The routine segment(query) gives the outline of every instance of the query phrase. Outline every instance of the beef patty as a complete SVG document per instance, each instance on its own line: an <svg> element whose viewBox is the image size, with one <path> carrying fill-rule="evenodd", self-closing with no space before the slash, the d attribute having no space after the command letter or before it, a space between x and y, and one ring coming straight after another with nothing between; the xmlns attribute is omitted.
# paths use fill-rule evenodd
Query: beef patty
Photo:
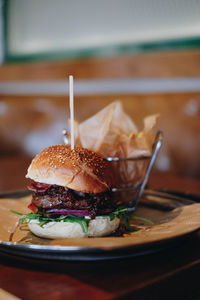
<svg viewBox="0 0 200 300"><path fill-rule="evenodd" d="M60 186L55 185L51 185L47 190L40 192L33 192L33 200L34 205L43 210L52 208L61 209L63 208L68 209L86 209L92 213L90 214L96 214L98 210L110 209L112 211L116 207L113 200L112 193L109 191L103 193L95 194L90 194L79 192Z"/></svg>

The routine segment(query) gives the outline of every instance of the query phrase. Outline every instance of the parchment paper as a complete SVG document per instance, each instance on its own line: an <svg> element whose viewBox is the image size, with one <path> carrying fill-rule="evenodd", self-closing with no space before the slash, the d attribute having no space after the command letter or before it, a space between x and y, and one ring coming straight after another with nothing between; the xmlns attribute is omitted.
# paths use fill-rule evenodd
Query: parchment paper
<svg viewBox="0 0 200 300"><path fill-rule="evenodd" d="M120 101L117 101L110 104L100 111L88 119L81 123L75 122L75 145L84 147L99 153L105 158L109 157L130 158L140 158L146 156L150 156L152 151L152 146L154 141L155 135L153 131L158 115L154 115L148 116L143 120L144 126L142 130L139 130L134 122L124 111ZM143 180L149 161L147 160L129 161L109 162L112 169L111 183L114 188L132 187L136 190ZM116 193L116 197L119 202L126 203L134 200L137 196L137 192L133 191L128 193L124 192ZM70 134L68 137L70 143ZM69 128L70 126L70 119L69 121Z"/></svg>
<svg viewBox="0 0 200 300"><path fill-rule="evenodd" d="M142 130L139 130L134 122L124 111L120 101L116 101L111 103L103 109L80 124L75 120L75 145L80 145L85 148L101 153L104 157L113 156L121 157L125 158L146 156L151 154L152 144L154 139L154 135L152 131L158 117L158 114L148 116L143 120L144 126ZM69 121L69 129L70 127L70 119ZM69 144L70 142L70 134L69 136Z"/></svg>

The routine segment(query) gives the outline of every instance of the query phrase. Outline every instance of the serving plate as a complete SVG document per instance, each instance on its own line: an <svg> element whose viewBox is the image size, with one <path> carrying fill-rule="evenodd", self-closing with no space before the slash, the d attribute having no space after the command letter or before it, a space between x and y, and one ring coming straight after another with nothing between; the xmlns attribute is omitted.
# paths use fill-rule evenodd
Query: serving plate
<svg viewBox="0 0 200 300"><path fill-rule="evenodd" d="M162 209L162 203L158 206L152 205L148 205L148 201L142 201L134 214L152 220L155 224L151 226L138 222L134 224L139 230L121 237L113 236L98 238L83 238L48 240L50 239L42 239L35 236L29 231L27 225L18 226L18 216L10 212L10 208L23 213L28 212L27 206L30 202L30 196L27 191L11 193L0 195L0 252L9 255L17 257L24 257L38 260L75 261L90 261L107 260L141 256L164 249L171 246L200 229L200 204L192 201L190 205L184 205L180 203L175 209L170 210ZM164 199L160 202L174 201L170 199Z"/></svg>

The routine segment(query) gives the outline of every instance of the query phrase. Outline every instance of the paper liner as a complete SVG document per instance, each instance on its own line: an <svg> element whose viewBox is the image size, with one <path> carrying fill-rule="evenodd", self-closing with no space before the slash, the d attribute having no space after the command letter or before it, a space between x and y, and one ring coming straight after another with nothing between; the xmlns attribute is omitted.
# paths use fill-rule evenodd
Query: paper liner
<svg viewBox="0 0 200 300"><path fill-rule="evenodd" d="M142 131L139 131L132 119L124 112L120 101L117 101L110 104L93 116L81 123L75 122L75 144L92 150L101 153L105 157L111 156L124 157L139 157L149 155L151 154L153 139L152 130L155 125L158 114L152 115L143 119L144 127ZM70 119L69 121L69 129L70 127ZM69 136L69 143L70 141L70 134Z"/></svg>
<svg viewBox="0 0 200 300"><path fill-rule="evenodd" d="M84 238L66 239L57 239L53 240L47 239L42 239L35 236L31 233L26 225L21 225L16 228L18 216L13 214L8 210L13 209L23 212L26 212L28 203L30 203L30 197L27 197L19 199L0 199L0 218L1 222L0 231L0 240L5 241L9 241L12 232L14 231L12 238L12 242L24 244L54 245L59 246L73 246L99 248L107 250L121 247L138 246L166 240L179 237L183 235L188 234L200 228L200 204L194 204L177 208L169 212L160 211L155 209L140 206L135 214L135 215L150 219L156 224L151 227L133 221L138 226L139 230L121 237Z"/></svg>
<svg viewBox="0 0 200 300"><path fill-rule="evenodd" d="M105 158L109 157L132 158L140 158L146 156L150 156L152 151L152 147L154 140L154 135L152 130L155 125L158 115L147 116L144 120L144 127L142 131L139 131L132 119L124 112L120 101L117 101L110 104L93 116L81 123L75 122L75 146L81 146L100 153ZM149 161L145 160L131 161L110 162L112 170L112 187L128 187L139 188L139 186L143 180ZM133 201L133 199L137 197L137 190L129 193L121 193L116 195L118 201L127 202ZM68 139L70 142L70 135Z"/></svg>

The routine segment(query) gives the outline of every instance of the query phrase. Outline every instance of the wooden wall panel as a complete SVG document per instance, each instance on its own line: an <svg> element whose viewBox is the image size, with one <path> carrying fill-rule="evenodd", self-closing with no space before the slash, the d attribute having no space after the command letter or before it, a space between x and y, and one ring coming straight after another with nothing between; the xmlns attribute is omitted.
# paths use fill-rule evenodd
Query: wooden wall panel
<svg viewBox="0 0 200 300"><path fill-rule="evenodd" d="M0 66L0 80L63 80L71 74L77 79L125 78L150 78L155 77L160 78L183 77L200 77L200 50L190 50L188 51L183 51L157 52L134 55L126 55L114 57L71 60L58 61L16 64L9 64Z"/></svg>

